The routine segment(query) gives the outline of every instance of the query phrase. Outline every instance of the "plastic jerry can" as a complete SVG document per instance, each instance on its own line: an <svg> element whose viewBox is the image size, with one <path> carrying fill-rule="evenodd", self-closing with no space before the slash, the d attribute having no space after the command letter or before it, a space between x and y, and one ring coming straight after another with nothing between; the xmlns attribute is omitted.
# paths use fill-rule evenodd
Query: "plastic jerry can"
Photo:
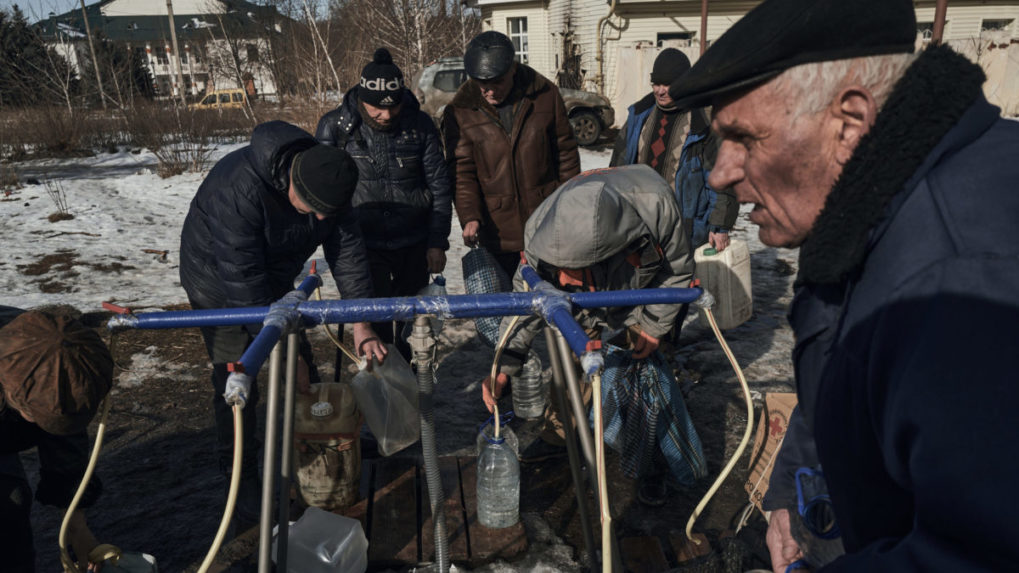
<svg viewBox="0 0 1019 573"><path fill-rule="evenodd" d="M712 294L715 300L715 306L711 309L720 330L735 328L750 318L753 310L752 297L750 258L748 246L744 240L732 240L729 246L723 251L719 253L707 243L697 248L694 253L695 267L694 277L700 280L702 287ZM701 311L701 323L709 326L705 313Z"/></svg>
<svg viewBox="0 0 1019 573"><path fill-rule="evenodd" d="M346 508L358 500L361 470L360 439L361 416L349 383L329 383L312 384L312 394L295 394L294 456L298 490L302 498L308 505L329 510Z"/></svg>
<svg viewBox="0 0 1019 573"><path fill-rule="evenodd" d="M324 573L329 572L362 573L366 571L368 562L367 556L368 542L359 521L313 507L309 507L297 521L291 523L288 533L286 573ZM278 536L274 530L272 549L272 559L276 561Z"/></svg>
<svg viewBox="0 0 1019 573"><path fill-rule="evenodd" d="M418 386L416 377L409 365L392 344L387 344L388 353L382 364L374 364L371 370L367 370L367 364L363 364L351 383L359 408L378 443L379 452L384 456L389 456L417 442L420 436L420 422L418 414Z"/></svg>

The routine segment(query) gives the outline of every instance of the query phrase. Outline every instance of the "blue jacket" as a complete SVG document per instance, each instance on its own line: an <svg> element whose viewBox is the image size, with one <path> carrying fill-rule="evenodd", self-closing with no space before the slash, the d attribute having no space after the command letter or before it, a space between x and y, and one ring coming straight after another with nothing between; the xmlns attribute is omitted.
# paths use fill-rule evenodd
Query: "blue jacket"
<svg viewBox="0 0 1019 573"><path fill-rule="evenodd" d="M979 68L945 48L926 51L908 71L841 175L800 254L800 273L789 317L796 339L793 356L800 403L773 471L766 507L795 506L790 471L815 462L810 439L816 440L816 453L825 474L847 553L823 571L1010 571L1019 560L1013 494L1019 470L1017 408L1019 397L1014 357L1019 356L1019 212L1019 123L1002 119L981 93L983 75Z"/></svg>
<svg viewBox="0 0 1019 573"><path fill-rule="evenodd" d="M680 161L672 187L683 216L683 223L690 233L691 249L707 242L708 232L728 232L732 227L738 214L738 204L730 191L723 194L720 208L716 209L720 195L706 183L714 160L714 140L707 123L698 116L696 122L693 117L702 115L702 110L694 110L691 114L691 131L683 145ZM637 162L640 134L655 105L654 94L649 94L630 107L627 121L619 133L609 166L629 165Z"/></svg>
<svg viewBox="0 0 1019 573"><path fill-rule="evenodd" d="M346 92L341 106L321 117L316 132L319 142L345 149L358 164L359 180L352 202L360 221L366 244L369 249L391 250L427 242L428 247L447 249L452 213L452 185L438 132L431 118L421 110L417 100L409 90L404 90L403 106L394 130L385 132L375 130L364 123L358 110L358 86Z"/></svg>
<svg viewBox="0 0 1019 573"><path fill-rule="evenodd" d="M181 236L180 265L181 283L192 300L201 300L205 307L238 307L268 304L290 291L309 257L321 245L341 295L345 298L366 298L372 295L365 248L358 223L352 211L320 221L312 214L300 214L288 200L290 165L296 153L317 143L311 135L297 127L281 121L272 121L255 127L250 144L227 155L214 166L197 191L185 220Z"/></svg>

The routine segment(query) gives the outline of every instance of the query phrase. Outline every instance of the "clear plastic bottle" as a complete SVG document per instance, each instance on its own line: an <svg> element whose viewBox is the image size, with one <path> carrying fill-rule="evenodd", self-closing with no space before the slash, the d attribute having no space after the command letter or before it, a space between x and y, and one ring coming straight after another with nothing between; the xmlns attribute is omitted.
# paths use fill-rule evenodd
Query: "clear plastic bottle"
<svg viewBox="0 0 1019 573"><path fill-rule="evenodd" d="M517 455L504 437L487 439L478 457L477 468L477 511L479 523L490 528L505 528L516 524L519 520L520 469Z"/></svg>
<svg viewBox="0 0 1019 573"><path fill-rule="evenodd" d="M515 416L524 419L538 419L544 414L547 398L547 394L540 357L534 351L530 351L527 359L523 365L520 373L513 382L512 391L513 409Z"/></svg>

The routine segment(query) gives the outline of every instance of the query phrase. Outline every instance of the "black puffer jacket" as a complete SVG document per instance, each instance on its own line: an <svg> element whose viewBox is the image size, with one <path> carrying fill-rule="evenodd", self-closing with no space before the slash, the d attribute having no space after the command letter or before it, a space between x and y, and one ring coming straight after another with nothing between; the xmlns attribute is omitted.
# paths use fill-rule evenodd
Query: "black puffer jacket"
<svg viewBox="0 0 1019 573"><path fill-rule="evenodd" d="M340 107L324 115L318 124L316 136L320 142L345 149L356 160L359 170L359 181L353 200L368 249L396 249L426 242L429 247L448 249L452 205L451 181L449 177L438 132L430 117L422 111L416 98L408 91L404 90L403 106L394 129L387 132L377 131L364 123L358 111L358 87L347 92Z"/></svg>
<svg viewBox="0 0 1019 573"><path fill-rule="evenodd" d="M319 245L323 246L326 259L343 298L366 298L372 295L364 244L356 218L352 212L319 221L313 214L300 214L288 200L290 165L296 153L317 143L311 135L297 127L278 120L256 126L249 145L227 155L216 164L201 185L191 204L181 235L180 270L181 283L191 298L201 300L205 306L241 307L268 304L294 288L294 281Z"/></svg>

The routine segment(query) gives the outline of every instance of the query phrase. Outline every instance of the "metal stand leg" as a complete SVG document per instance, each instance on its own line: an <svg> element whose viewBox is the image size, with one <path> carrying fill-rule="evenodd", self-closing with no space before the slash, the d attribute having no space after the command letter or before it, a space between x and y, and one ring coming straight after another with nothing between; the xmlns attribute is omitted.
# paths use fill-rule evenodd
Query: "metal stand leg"
<svg viewBox="0 0 1019 573"><path fill-rule="evenodd" d="M299 352L299 336L296 331L288 335L286 382L284 391L283 430L282 434L278 517L277 521L278 525L277 571L286 571L289 532L290 488L293 459L294 408L297 370L297 363Z"/></svg>
<svg viewBox="0 0 1019 573"><path fill-rule="evenodd" d="M270 573L272 569L271 550L272 518L272 505L275 477L276 439L279 432L278 426L280 377L281 363L281 347L278 343L273 348L270 358L269 379L267 395L266 430L263 475L263 484L259 539L259 562L258 569L259 573Z"/></svg>
<svg viewBox="0 0 1019 573"><path fill-rule="evenodd" d="M566 385L562 359L556 344L555 335L551 327L545 327L546 341L549 353L553 376L553 396L556 402L556 408L563 425L570 468L577 500L578 514L581 524L585 545L587 549L590 563L592 567L599 561L597 549L591 527L589 509L587 499L587 486L583 476L577 442L577 435L566 394Z"/></svg>

